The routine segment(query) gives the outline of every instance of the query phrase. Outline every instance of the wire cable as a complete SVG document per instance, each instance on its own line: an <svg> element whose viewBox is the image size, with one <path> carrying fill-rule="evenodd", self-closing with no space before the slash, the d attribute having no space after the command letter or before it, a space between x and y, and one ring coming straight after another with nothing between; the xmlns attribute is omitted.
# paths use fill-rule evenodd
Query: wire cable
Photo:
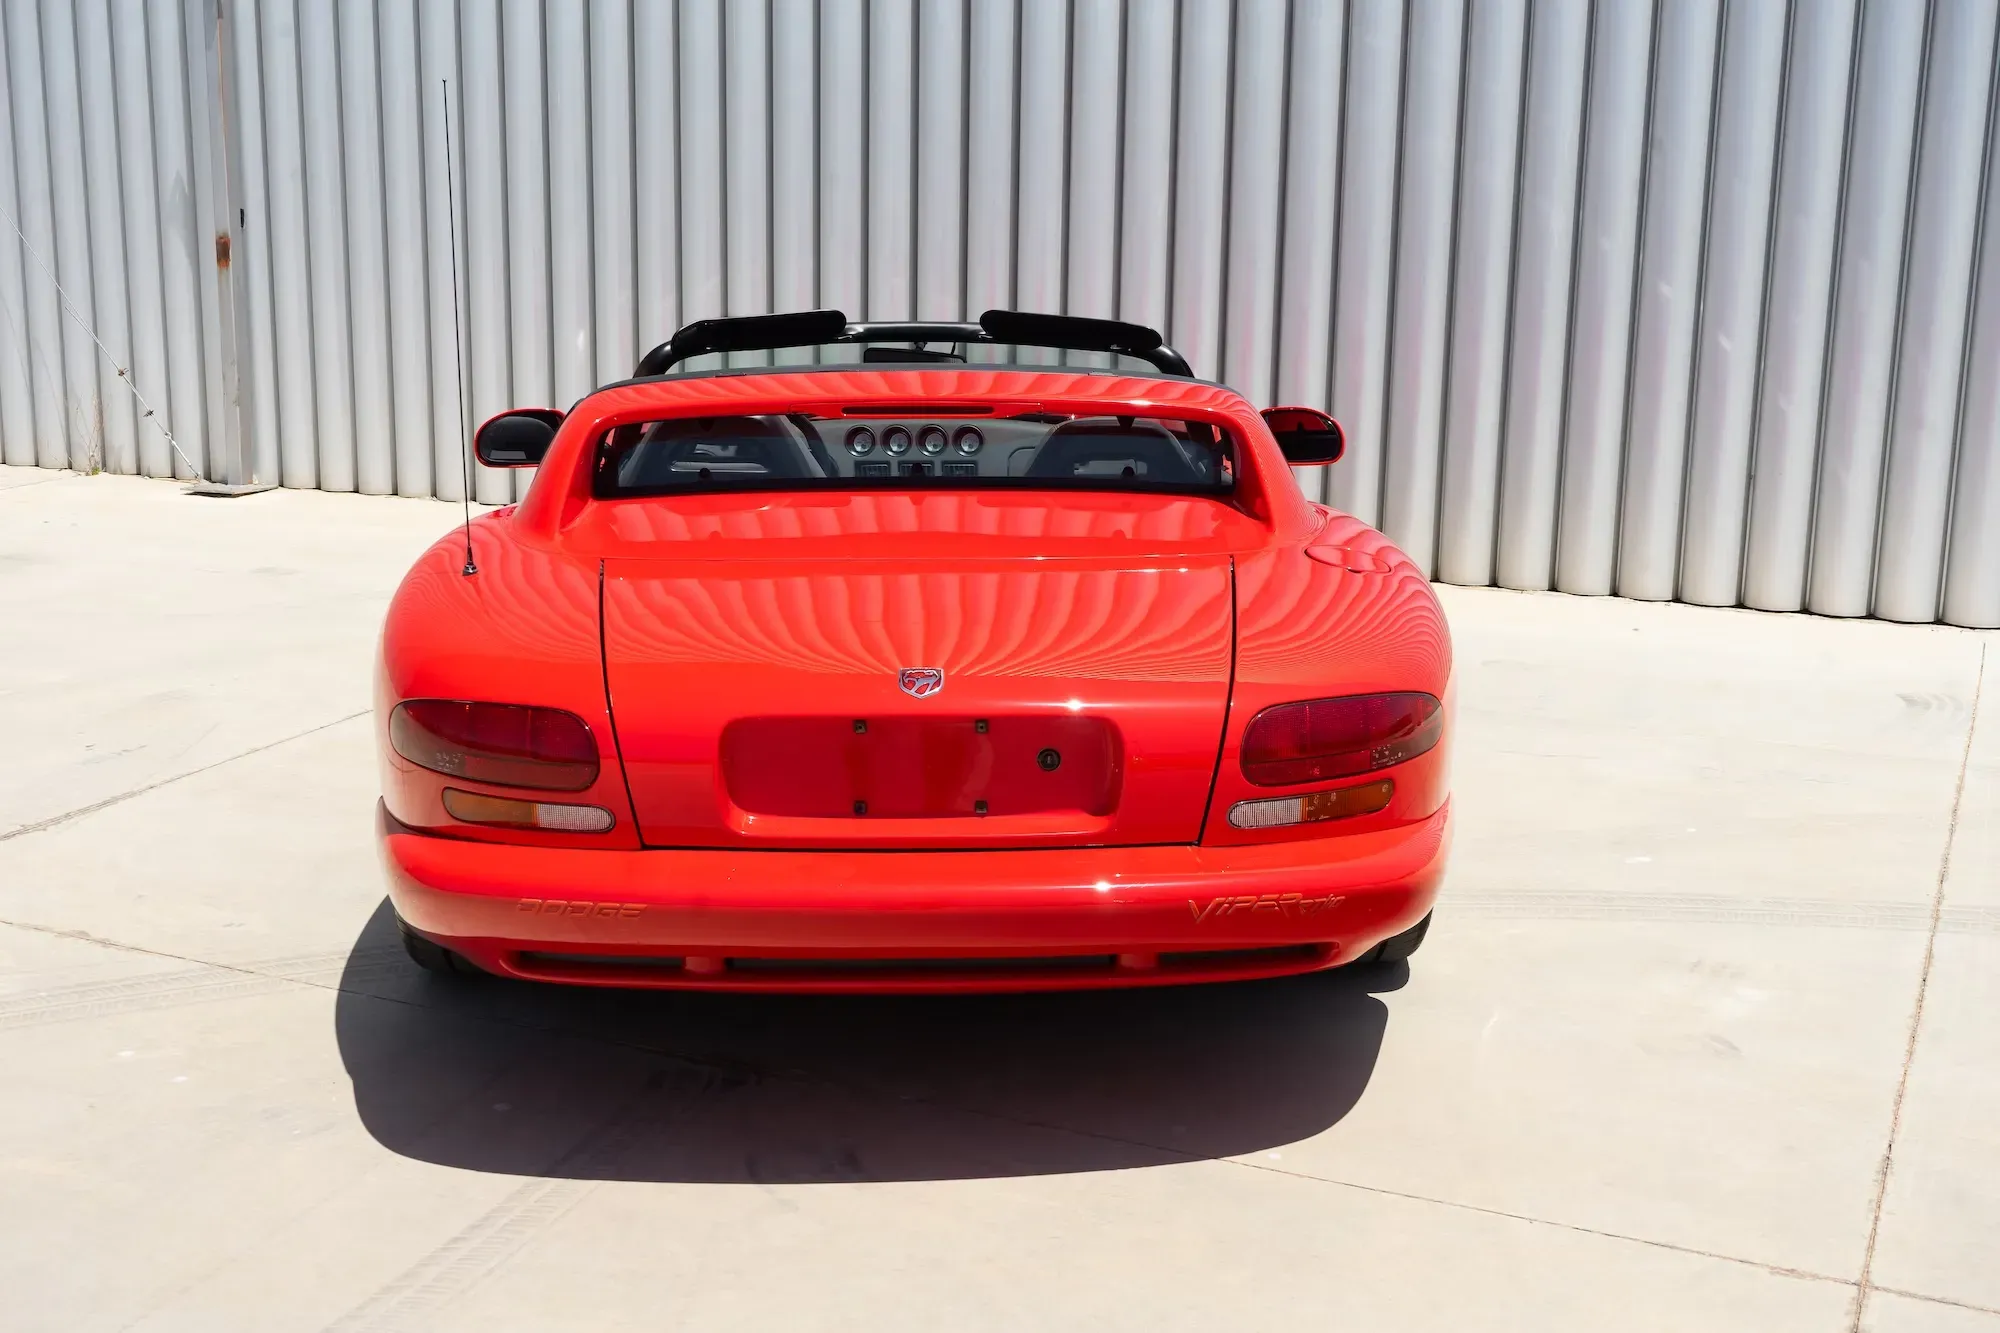
<svg viewBox="0 0 2000 1333"><path fill-rule="evenodd" d="M198 480L205 480L202 469L196 466L181 447L164 419L158 414L138 388L127 367L120 365L116 357L74 305L56 275L25 235L17 220L1 207L0 216L4 216L24 248L54 287L65 312L82 329L117 372L119 377L142 409L142 419L150 419L165 438L173 452ZM100 440L99 453L101 459L102 447Z"/></svg>

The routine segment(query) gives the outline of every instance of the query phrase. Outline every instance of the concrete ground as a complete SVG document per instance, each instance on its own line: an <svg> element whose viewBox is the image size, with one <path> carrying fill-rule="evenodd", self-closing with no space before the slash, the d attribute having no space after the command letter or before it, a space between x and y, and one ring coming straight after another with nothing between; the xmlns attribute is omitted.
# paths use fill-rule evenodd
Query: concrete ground
<svg viewBox="0 0 2000 1333"><path fill-rule="evenodd" d="M457 513L433 502L282 492L229 501L191 498L170 482L0 469L0 1321L8 1329L1184 1328L1878 1330L1882 1333L2000 1333L2000 635L1486 590L1445 589L1461 671L1455 860L1432 934L1407 971L1176 991L994 999L823 999L623 995L429 979L399 956L371 846L370 661L382 609L402 569Z"/></svg>

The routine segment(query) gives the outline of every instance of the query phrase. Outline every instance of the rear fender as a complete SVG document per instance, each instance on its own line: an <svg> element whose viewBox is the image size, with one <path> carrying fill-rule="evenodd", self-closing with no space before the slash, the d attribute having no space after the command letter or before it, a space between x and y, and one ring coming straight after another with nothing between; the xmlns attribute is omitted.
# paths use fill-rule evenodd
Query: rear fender
<svg viewBox="0 0 2000 1333"><path fill-rule="evenodd" d="M1278 547L1239 558L1236 571L1237 647L1234 686L1202 842L1222 846L1325 838L1413 824L1432 816L1447 800L1454 705L1450 638L1441 606L1420 570L1381 533L1344 514L1331 513L1308 546ZM1301 700L1394 691L1423 691L1444 701L1446 722L1443 740L1425 755L1344 785L1388 777L1396 782L1395 796L1383 811L1333 822L1249 831L1230 826L1227 812L1238 801L1283 797L1342 783L1269 788L1248 783L1241 769L1241 742L1251 720L1266 707Z"/></svg>
<svg viewBox="0 0 2000 1333"><path fill-rule="evenodd" d="M516 541L507 510L473 522L475 574L462 574L464 537L456 530L425 553L402 581L385 620L375 686L375 733L385 805L393 818L414 829L439 831L467 839L527 845L632 849L640 846L605 693L601 655L598 561ZM541 796L523 789L480 784L422 769L393 752L388 737L388 717L397 703L412 698L466 699L559 708L583 718L597 741L601 772L587 791ZM611 811L617 822L607 834L568 834L474 826L453 822L441 804L447 786L494 795L595 805Z"/></svg>

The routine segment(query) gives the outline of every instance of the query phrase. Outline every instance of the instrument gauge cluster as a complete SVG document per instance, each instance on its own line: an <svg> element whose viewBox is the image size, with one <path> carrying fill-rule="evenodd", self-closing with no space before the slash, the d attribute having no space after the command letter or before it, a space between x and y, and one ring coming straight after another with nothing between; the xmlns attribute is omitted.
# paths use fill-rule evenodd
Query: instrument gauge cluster
<svg viewBox="0 0 2000 1333"><path fill-rule="evenodd" d="M927 477L976 478L1003 464L1004 459L997 457L989 464L980 454L1004 454L1005 450L991 450L987 430L966 422L914 420L854 423L837 437L851 461L847 466L855 478Z"/></svg>

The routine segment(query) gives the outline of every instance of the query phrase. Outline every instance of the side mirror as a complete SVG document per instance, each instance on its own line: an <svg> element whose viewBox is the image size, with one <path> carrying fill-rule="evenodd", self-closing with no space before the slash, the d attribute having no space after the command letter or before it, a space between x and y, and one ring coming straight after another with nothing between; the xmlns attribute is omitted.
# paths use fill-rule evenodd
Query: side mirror
<svg viewBox="0 0 2000 1333"><path fill-rule="evenodd" d="M1294 466L1324 465L1337 461L1344 453L1344 432L1337 422L1326 413L1307 407L1288 406L1265 409L1261 415L1274 435L1288 463Z"/></svg>
<svg viewBox="0 0 2000 1333"><path fill-rule="evenodd" d="M516 409L491 417L479 427L474 436L474 451L479 462L488 467L505 468L536 466L542 461L564 419L564 413L550 409Z"/></svg>

